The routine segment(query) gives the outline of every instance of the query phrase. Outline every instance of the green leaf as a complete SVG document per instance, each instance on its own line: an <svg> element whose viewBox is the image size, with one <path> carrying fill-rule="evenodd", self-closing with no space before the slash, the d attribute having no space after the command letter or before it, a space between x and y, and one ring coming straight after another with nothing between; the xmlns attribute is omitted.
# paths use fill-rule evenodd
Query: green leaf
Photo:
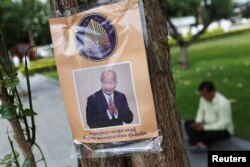
<svg viewBox="0 0 250 167"><path fill-rule="evenodd" d="M8 154L4 156L4 161L8 161L8 160L12 159L12 154Z"/></svg>
<svg viewBox="0 0 250 167"><path fill-rule="evenodd" d="M15 154L16 156L18 158L20 154L17 151L14 151ZM13 154L13 153L12 153ZM14 155L13 156L14 156Z"/></svg>
<svg viewBox="0 0 250 167"><path fill-rule="evenodd" d="M25 109L22 114L24 116L33 116L38 114L33 111L34 110L29 109Z"/></svg>
<svg viewBox="0 0 250 167"><path fill-rule="evenodd" d="M19 103L21 104L18 104L18 108L20 112L23 108L23 104Z"/></svg>
<svg viewBox="0 0 250 167"><path fill-rule="evenodd" d="M5 76L4 79L4 83L3 81L5 88L12 90L14 90L16 87L19 81L17 77L17 73L14 73L9 76Z"/></svg>
<svg viewBox="0 0 250 167"><path fill-rule="evenodd" d="M6 165L6 167L12 167L12 162L13 161L9 160Z"/></svg>
<svg viewBox="0 0 250 167"><path fill-rule="evenodd" d="M4 163L6 162L2 159L0 159L0 165L6 164Z"/></svg>
<svg viewBox="0 0 250 167"><path fill-rule="evenodd" d="M0 108L0 114L1 114L3 119L6 119L11 120L17 118L17 114L16 112L17 106L15 105L2 105Z"/></svg>
<svg viewBox="0 0 250 167"><path fill-rule="evenodd" d="M26 159L22 165L22 167L31 167L31 159Z"/></svg>

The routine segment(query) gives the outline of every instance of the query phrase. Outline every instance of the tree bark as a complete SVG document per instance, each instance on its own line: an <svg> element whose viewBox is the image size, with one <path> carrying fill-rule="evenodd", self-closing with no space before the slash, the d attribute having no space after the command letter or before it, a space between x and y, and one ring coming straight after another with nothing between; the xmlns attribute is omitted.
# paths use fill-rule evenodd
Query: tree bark
<svg viewBox="0 0 250 167"><path fill-rule="evenodd" d="M32 151L32 146L31 141L26 140L25 136L24 131L21 126L21 124L19 118L14 118L16 119L8 120L13 130L13 136L20 149L25 160L29 160L30 164L31 167L36 167L36 164L33 152ZM3 68L5 69L5 73L11 74L13 72L12 69L11 65L9 62L9 58L7 54L5 53L4 48L4 43L2 38L0 44L0 52L2 59L1 61L4 63L0 64L5 67L1 67L0 74L0 80L2 83L4 79L2 70ZM2 103L2 105L14 105L14 97L13 97L8 94L8 90L1 84L0 85L0 100Z"/></svg>
<svg viewBox="0 0 250 167"><path fill-rule="evenodd" d="M31 167L36 167L36 164L33 152L32 151L32 146L30 141L27 141L24 135L23 130L20 123L18 119L13 119L15 120L9 120L10 123L13 130L14 134L13 136L19 147L25 160L28 159L30 159L31 165Z"/></svg>
<svg viewBox="0 0 250 167"><path fill-rule="evenodd" d="M33 33L31 29L29 29L28 32L29 41L30 45L35 46L36 45L35 42Z"/></svg>
<svg viewBox="0 0 250 167"><path fill-rule="evenodd" d="M149 45L146 47L149 70L150 77L154 100L155 103L158 127L161 131L163 136L163 152L156 154L137 154L132 156L132 161L133 167L151 167L155 166L164 167L180 167L189 166L189 164L184 144L183 135L181 126L181 122L176 106L176 93L175 84L173 78L171 66L171 62L167 40L167 28L166 24L167 20L162 7L161 1L157 0L148 0L144 2L144 6L145 14L147 25L149 41Z"/></svg>
<svg viewBox="0 0 250 167"><path fill-rule="evenodd" d="M184 45L179 47L181 47L181 49L179 61L180 64L183 69L187 69L189 64L188 63L188 46Z"/></svg>
<svg viewBox="0 0 250 167"><path fill-rule="evenodd" d="M22 128L20 122L18 118L16 118L12 120L8 120L13 130L13 136L21 151L24 159L29 159L31 163L31 167L36 167L36 164L33 152L32 151L32 147L31 142L26 140L23 129ZM7 90L1 86L0 87L0 98L2 102L3 105L9 104L13 104L14 103L10 101L7 94ZM2 78L1 79L2 81Z"/></svg>
<svg viewBox="0 0 250 167"><path fill-rule="evenodd" d="M90 167L109 166L126 167L130 166L135 167L152 167L156 166L163 167L182 167L189 166L187 155L184 144L181 122L176 106L176 94L175 85L172 74L170 57L168 44L167 41L167 28L166 24L167 20L164 14L162 1L158 0L146 0L144 4L149 41L146 47L149 70L156 111L158 126L163 137L163 144L162 142L163 151L157 154L135 154L129 157L123 158L115 158L83 159L78 159L79 167L92 166ZM57 9L58 5L55 0L50 0L53 11ZM60 0L61 5L65 0Z"/></svg>

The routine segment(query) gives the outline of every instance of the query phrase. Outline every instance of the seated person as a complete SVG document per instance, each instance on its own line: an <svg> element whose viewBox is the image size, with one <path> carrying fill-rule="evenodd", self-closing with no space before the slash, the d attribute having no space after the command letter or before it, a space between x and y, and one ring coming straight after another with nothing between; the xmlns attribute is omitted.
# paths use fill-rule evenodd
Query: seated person
<svg viewBox="0 0 250 167"><path fill-rule="evenodd" d="M216 91L214 84L210 81L203 81L200 85L198 89L201 97L200 100L196 118L195 120L185 122L185 128L188 135L190 144L196 149L201 149L206 150L212 142L228 138L233 135L233 131L234 127L233 126L231 112L232 114L230 102L220 93Z"/></svg>

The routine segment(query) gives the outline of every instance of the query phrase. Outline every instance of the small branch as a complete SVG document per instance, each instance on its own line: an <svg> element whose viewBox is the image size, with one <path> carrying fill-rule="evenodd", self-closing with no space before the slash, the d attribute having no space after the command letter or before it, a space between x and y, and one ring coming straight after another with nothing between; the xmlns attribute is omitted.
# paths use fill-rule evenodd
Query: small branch
<svg viewBox="0 0 250 167"><path fill-rule="evenodd" d="M42 158L43 159L41 159L36 162L43 161L44 161L45 167L47 167L47 165L45 157L40 147L37 143L34 143L34 144L39 150L41 154Z"/></svg>
<svg viewBox="0 0 250 167"><path fill-rule="evenodd" d="M10 138L9 135L9 133L7 129L8 138L11 148L12 152L14 156L15 161L14 161L17 166L20 166L20 163L19 165L18 160L16 156L14 148L13 143Z"/></svg>
<svg viewBox="0 0 250 167"><path fill-rule="evenodd" d="M201 30L196 34L192 36L192 38L187 42L192 43L193 42L200 37L200 35L204 33L212 21L210 20L205 24L203 25L203 29Z"/></svg>
<svg viewBox="0 0 250 167"><path fill-rule="evenodd" d="M171 32L172 37L180 44L178 45L183 45L185 42L183 38L179 33L177 30L177 29L173 23L172 22L170 18L168 17L167 16L167 21L170 27L173 32L172 34Z"/></svg>
<svg viewBox="0 0 250 167"><path fill-rule="evenodd" d="M212 16L212 13L209 4L208 6L207 0L204 0L205 10L206 8L207 14L209 19L208 20L204 25L203 23L203 28L196 34L193 36L192 37L189 41L189 43L192 43L193 42L200 37L200 35L204 33L210 24L213 20L211 16Z"/></svg>

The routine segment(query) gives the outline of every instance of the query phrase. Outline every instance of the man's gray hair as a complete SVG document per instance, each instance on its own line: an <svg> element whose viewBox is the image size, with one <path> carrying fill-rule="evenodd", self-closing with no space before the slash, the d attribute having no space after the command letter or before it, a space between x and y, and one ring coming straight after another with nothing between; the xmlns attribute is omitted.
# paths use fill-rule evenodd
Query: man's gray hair
<svg viewBox="0 0 250 167"><path fill-rule="evenodd" d="M103 81L104 75L108 73L112 73L114 75L115 81L116 83L117 81L117 75L115 71L113 70L104 70L101 75L101 76L100 80Z"/></svg>

